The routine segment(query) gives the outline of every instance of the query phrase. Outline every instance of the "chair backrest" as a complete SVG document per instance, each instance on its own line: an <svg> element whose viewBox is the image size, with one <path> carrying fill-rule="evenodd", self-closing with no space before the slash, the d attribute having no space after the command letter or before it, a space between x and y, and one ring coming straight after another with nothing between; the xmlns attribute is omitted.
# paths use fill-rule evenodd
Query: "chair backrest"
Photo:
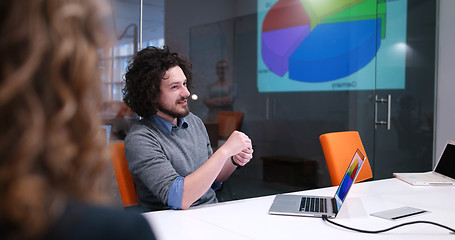
<svg viewBox="0 0 455 240"><path fill-rule="evenodd" d="M137 198L134 181L132 176L129 171L127 162L124 151L124 142L117 142L110 145L111 158L115 174L119 189L123 205L125 208L128 207L139 205Z"/></svg>
<svg viewBox="0 0 455 240"><path fill-rule="evenodd" d="M358 132L356 131L346 131L342 132L336 132L323 134L319 137L322 148L329 172L332 186L338 186L341 182L347 168L357 148L361 150L366 155L365 150ZM364 181L373 177L369 162L367 157L356 180L356 182Z"/></svg>
<svg viewBox="0 0 455 240"><path fill-rule="evenodd" d="M216 121L219 125L218 129L218 133L219 137L224 138L225 138L229 137L234 130L240 130L243 120L244 113L239 111L219 111L217 115Z"/></svg>

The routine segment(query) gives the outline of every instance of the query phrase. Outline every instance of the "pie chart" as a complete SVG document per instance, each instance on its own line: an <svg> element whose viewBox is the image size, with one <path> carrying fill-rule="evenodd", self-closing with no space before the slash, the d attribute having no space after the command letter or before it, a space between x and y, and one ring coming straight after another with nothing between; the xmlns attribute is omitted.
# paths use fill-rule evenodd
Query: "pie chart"
<svg viewBox="0 0 455 240"><path fill-rule="evenodd" d="M384 2L379 3L375 0L279 0L268 11L262 23L261 38L261 52L262 60L270 71L279 76L283 76L288 73L290 79L303 82L327 82L348 76L366 66L375 56L381 44L381 39L385 39L386 25L385 21L386 7Z"/></svg>

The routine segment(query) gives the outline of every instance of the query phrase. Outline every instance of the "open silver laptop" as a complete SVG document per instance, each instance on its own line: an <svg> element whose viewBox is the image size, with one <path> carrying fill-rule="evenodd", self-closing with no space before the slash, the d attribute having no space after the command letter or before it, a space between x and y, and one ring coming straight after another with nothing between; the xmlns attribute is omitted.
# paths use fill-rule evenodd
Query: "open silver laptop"
<svg viewBox="0 0 455 240"><path fill-rule="evenodd" d="M365 155L357 148L341 183L336 192L334 197L320 196L309 196L285 194L280 194L276 196L269 210L269 214L305 216L316 217L321 217L325 215L328 217L335 217L338 213L349 191L356 179L365 160Z"/></svg>
<svg viewBox="0 0 455 240"><path fill-rule="evenodd" d="M455 185L455 141L448 141L433 171L420 173L393 173L393 176L408 183L412 185L419 186L442 185Z"/></svg>

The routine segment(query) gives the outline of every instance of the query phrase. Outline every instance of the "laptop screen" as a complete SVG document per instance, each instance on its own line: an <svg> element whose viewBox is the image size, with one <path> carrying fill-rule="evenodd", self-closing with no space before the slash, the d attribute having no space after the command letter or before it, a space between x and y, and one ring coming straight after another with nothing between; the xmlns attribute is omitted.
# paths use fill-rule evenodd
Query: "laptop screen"
<svg viewBox="0 0 455 240"><path fill-rule="evenodd" d="M438 162L436 167L435 172L442 174L451 178L455 179L455 142L449 141L446 145L446 146Z"/></svg>
<svg viewBox="0 0 455 240"><path fill-rule="evenodd" d="M345 199L348 192L355 181L361 168L363 164L365 159L365 155L358 149L357 149L349 166L337 191L335 195L335 197L337 204L337 210L340 210L342 204Z"/></svg>

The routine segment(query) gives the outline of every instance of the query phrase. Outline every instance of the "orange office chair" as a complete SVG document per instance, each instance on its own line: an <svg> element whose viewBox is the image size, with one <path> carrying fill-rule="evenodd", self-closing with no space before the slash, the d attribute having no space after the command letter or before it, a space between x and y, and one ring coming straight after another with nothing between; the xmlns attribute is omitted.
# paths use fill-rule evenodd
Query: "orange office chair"
<svg viewBox="0 0 455 240"><path fill-rule="evenodd" d="M134 207L139 206L136 193L134 179L129 171L128 166L124 152L124 142L117 142L110 145L111 158L115 174L124 208Z"/></svg>
<svg viewBox="0 0 455 240"><path fill-rule="evenodd" d="M342 132L337 132L322 134L319 138L329 172L332 186L338 186L341 182L347 168L353 156L356 149L358 148L366 155L366 153L358 132L356 131L346 131ZM367 157L356 180L356 182L364 181L373 177L369 162Z"/></svg>
<svg viewBox="0 0 455 240"><path fill-rule="evenodd" d="M227 139L234 130L240 130L243 120L244 113L239 111L219 111L216 118L216 122L217 122L219 126L218 130L218 134L221 139Z"/></svg>

